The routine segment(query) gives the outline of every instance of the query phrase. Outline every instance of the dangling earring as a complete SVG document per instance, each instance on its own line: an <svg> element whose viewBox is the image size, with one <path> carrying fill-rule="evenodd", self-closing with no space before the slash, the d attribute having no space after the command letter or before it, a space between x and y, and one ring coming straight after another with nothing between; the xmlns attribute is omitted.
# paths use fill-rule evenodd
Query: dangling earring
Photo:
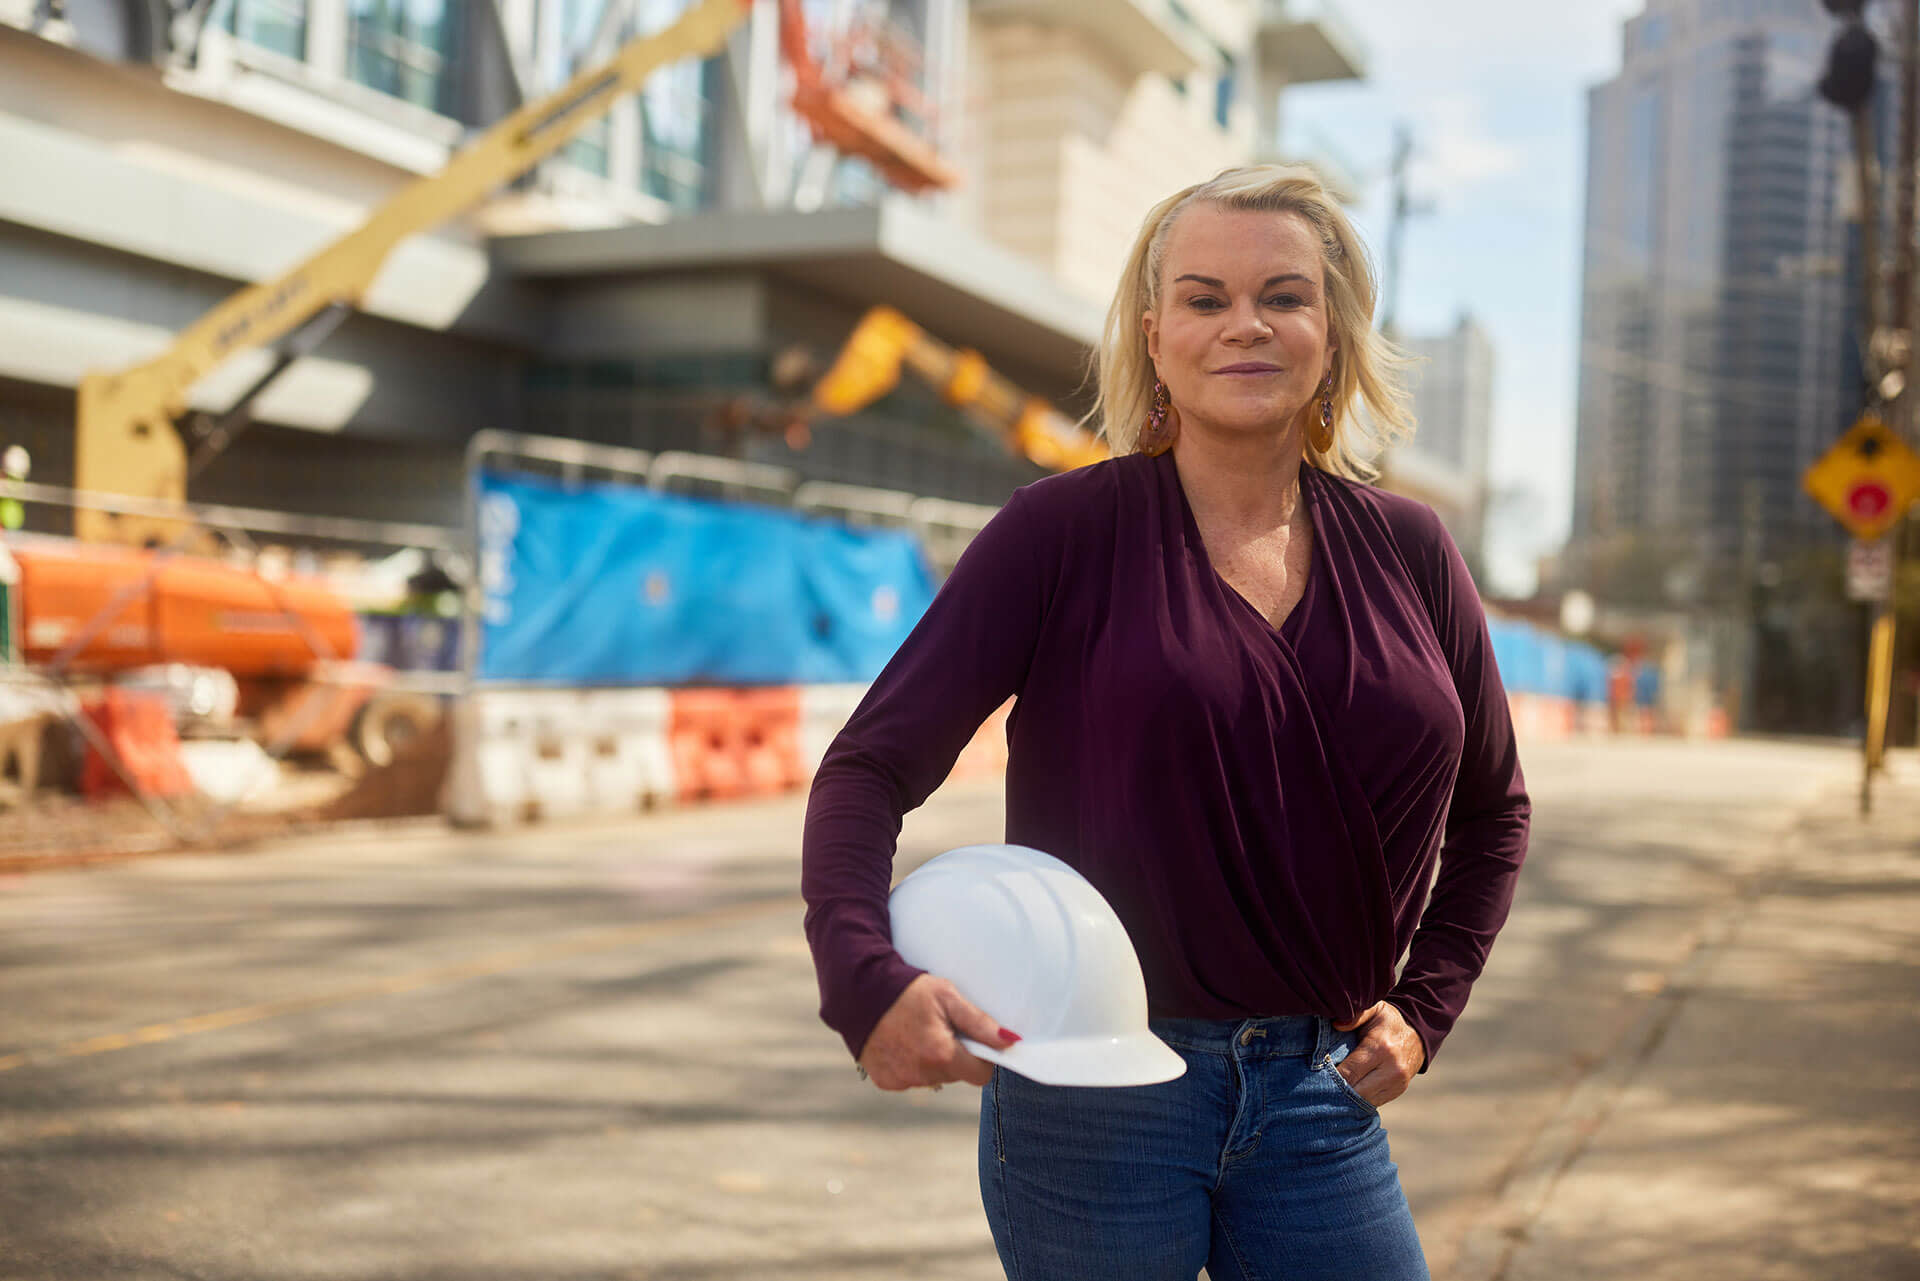
<svg viewBox="0 0 1920 1281"><path fill-rule="evenodd" d="M1309 442L1314 450L1321 455L1329 454L1333 450L1334 440L1332 425L1334 411L1332 397L1333 375L1330 370L1320 388L1321 397L1318 409L1318 422L1310 428Z"/></svg>
<svg viewBox="0 0 1920 1281"><path fill-rule="evenodd" d="M1163 382L1157 378L1145 425L1136 444L1136 451L1151 456L1157 456L1166 452L1178 437L1180 426L1180 412L1171 404L1170 393Z"/></svg>

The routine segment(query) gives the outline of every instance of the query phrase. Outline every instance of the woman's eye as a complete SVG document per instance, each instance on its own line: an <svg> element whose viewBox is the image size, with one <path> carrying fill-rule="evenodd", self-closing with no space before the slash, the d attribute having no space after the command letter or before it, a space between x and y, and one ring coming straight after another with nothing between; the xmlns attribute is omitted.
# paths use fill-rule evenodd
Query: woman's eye
<svg viewBox="0 0 1920 1281"><path fill-rule="evenodd" d="M1263 305L1285 309L1294 309L1305 305L1305 301L1301 296L1293 294L1282 294L1269 297ZM1226 305L1220 300L1209 296L1200 296L1188 300L1187 305L1195 309L1205 311L1218 311Z"/></svg>

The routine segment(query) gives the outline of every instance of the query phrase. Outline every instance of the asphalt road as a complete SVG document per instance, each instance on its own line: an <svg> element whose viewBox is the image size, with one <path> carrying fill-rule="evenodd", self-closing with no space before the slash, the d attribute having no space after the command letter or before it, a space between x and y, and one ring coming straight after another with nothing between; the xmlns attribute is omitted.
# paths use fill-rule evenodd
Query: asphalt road
<svg viewBox="0 0 1920 1281"><path fill-rule="evenodd" d="M858 1082L839 1042L818 1023L796 892L800 801L792 800L478 837L430 827L305 839L251 854L153 859L0 879L0 1281L49 1278L352 1279L979 1279L999 1277L974 1186L974 1091L884 1096ZM1516 910L1464 1019L1427 1075L1385 1115L1436 1276L1449 1276L1583 1087L1615 1057L1674 972L1688 964L1803 807L1854 768L1840 747L1633 740L1535 746L1524 754L1536 806L1535 841ZM978 784L949 788L907 822L905 860L999 835L999 788Z"/></svg>

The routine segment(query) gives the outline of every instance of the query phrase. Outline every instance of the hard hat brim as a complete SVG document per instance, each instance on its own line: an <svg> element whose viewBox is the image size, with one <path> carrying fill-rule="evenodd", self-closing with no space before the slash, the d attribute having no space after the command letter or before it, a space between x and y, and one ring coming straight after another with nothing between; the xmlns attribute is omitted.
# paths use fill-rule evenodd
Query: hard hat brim
<svg viewBox="0 0 1920 1281"><path fill-rule="evenodd" d="M1001 1050L962 1037L962 1044L970 1053L1043 1084L1066 1086L1120 1087L1154 1084L1176 1079L1185 1073L1186 1063L1180 1055L1150 1032L1121 1036L1099 1036L1023 1042Z"/></svg>

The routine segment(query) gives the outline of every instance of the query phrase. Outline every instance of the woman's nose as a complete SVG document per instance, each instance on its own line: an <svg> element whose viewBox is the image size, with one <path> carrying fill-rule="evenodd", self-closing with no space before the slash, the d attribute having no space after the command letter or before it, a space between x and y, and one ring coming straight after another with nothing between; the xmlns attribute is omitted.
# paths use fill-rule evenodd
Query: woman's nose
<svg viewBox="0 0 1920 1281"><path fill-rule="evenodd" d="M1226 336L1229 340L1250 341L1263 339L1271 336L1271 328L1258 313L1257 309L1250 307L1236 307L1229 317Z"/></svg>

